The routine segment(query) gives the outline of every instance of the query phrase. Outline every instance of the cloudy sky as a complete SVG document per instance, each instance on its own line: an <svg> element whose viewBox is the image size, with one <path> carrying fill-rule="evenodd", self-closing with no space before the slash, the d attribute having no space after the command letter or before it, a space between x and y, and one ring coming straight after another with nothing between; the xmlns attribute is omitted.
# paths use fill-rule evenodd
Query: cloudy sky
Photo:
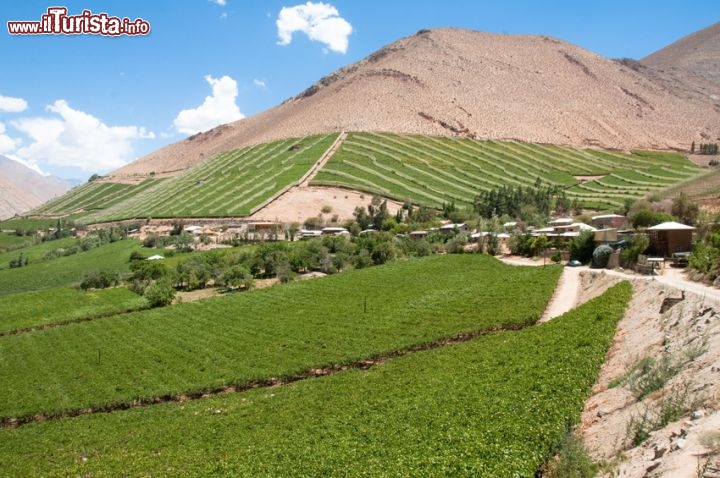
<svg viewBox="0 0 720 478"><path fill-rule="evenodd" d="M104 174L138 157L200 131L261 112L302 91L324 75L360 59L388 43L427 27L458 27L499 33L552 35L609 57L641 58L687 34L720 20L714 0L688 2L664 0L590 0L586 1L488 0L432 1L343 0L297 2L269 0L70 0L65 2L28 0L1 2L0 61L0 154L21 161L39 171L82 180L94 173ZM84 10L132 21L141 18L150 24L150 34L133 36L69 35L10 35L6 22L40 20L50 7L62 4L70 15L80 15Z"/></svg>

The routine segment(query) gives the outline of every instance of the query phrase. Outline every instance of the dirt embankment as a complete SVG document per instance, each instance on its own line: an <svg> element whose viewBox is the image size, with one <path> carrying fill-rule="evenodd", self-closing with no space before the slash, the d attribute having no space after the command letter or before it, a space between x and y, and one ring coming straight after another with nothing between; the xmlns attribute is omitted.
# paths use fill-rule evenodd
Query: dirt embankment
<svg viewBox="0 0 720 478"><path fill-rule="evenodd" d="M634 478L649 477L717 477L720 466L720 314L720 300L716 297L681 290L654 280L632 280L635 294L623 320L619 324L617 334L590 399L586 403L579 432L593 458L606 464L605 476ZM615 275L584 272L580 276L580 302L624 278Z"/></svg>

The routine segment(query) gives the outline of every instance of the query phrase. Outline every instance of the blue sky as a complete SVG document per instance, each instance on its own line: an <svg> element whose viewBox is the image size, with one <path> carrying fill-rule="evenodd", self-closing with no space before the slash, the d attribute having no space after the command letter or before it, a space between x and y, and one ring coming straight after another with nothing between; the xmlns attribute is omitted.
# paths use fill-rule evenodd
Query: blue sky
<svg viewBox="0 0 720 478"><path fill-rule="evenodd" d="M686 35L718 21L715 0L687 2L664 0L588 1L470 0L450 1L332 0L323 2L232 0L70 0L65 2L26 0L1 2L0 60L4 69L0 77L0 153L23 162L37 169L63 177L85 179L93 173L106 173L134 159L198 131L273 107L336 69L360 59L388 43L426 27L458 27L498 33L551 35L612 58L622 57L641 58ZM79 15L84 10L132 20L141 18L150 24L150 34L134 36L68 35L10 35L6 21L39 21L51 6L67 6L68 15Z"/></svg>

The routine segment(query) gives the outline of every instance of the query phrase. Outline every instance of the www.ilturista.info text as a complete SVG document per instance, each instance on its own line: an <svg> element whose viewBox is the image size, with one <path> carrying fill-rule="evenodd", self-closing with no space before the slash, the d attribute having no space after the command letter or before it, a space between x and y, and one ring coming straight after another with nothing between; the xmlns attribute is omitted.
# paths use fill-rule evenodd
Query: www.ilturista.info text
<svg viewBox="0 0 720 478"><path fill-rule="evenodd" d="M89 10L84 10L80 15L67 15L67 7L51 7L47 9L47 13L42 15L40 21L7 21L8 33L15 35L63 34L69 35L80 34L89 34L115 36L124 35L147 35L150 31L150 23L140 18L133 20L126 18L112 17L104 13L94 14Z"/></svg>

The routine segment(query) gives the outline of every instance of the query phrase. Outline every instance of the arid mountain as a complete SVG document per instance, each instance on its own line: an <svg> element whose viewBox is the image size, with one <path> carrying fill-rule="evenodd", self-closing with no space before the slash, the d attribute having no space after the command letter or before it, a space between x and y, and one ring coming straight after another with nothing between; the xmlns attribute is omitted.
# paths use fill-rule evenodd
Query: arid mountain
<svg viewBox="0 0 720 478"><path fill-rule="evenodd" d="M669 83L635 62L614 61L561 41L543 36L500 35L453 29L422 31L389 45L358 62L329 75L297 96L263 113L193 136L146 156L118 170L115 175L174 173L222 151L276 139L333 131L380 131L460 136L624 149L646 148L687 150L693 140L720 138L720 107L681 88L667 88Z"/></svg>
<svg viewBox="0 0 720 478"><path fill-rule="evenodd" d="M53 176L43 176L16 161L0 155L0 221L29 210L42 204L48 200L64 193L70 189L70 185L61 179Z"/></svg>
<svg viewBox="0 0 720 478"><path fill-rule="evenodd" d="M720 104L720 21L702 30L687 36L641 60L641 63L657 70L674 75L686 82L697 85L707 93L715 103Z"/></svg>

